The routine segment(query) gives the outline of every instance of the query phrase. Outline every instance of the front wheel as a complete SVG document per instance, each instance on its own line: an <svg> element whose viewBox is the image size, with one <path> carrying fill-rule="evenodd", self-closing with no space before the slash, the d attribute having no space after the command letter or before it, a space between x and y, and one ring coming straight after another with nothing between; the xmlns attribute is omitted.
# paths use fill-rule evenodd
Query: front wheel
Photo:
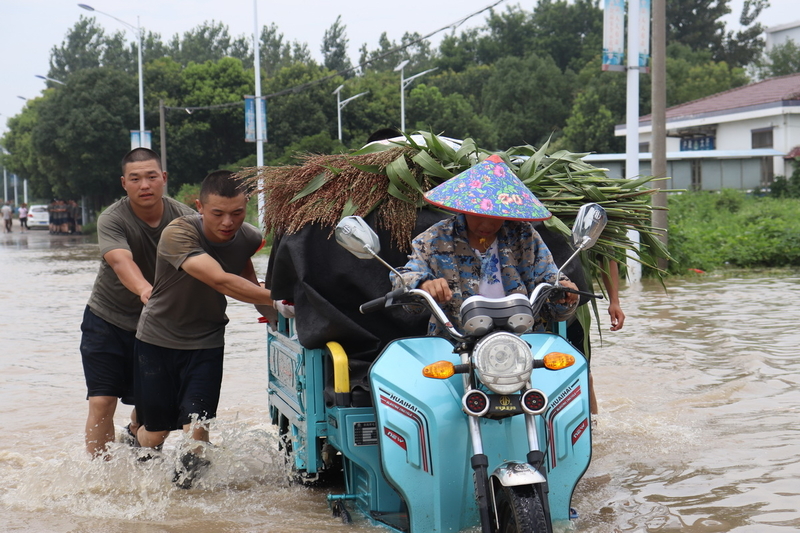
<svg viewBox="0 0 800 533"><path fill-rule="evenodd" d="M499 486L496 496L498 523L497 533L547 533L548 529L542 503L537 492L530 486Z"/></svg>

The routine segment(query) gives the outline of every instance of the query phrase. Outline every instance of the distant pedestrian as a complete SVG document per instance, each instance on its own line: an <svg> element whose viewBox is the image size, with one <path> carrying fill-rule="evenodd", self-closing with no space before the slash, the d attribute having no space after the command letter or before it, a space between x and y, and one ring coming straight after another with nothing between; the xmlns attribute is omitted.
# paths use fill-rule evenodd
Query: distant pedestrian
<svg viewBox="0 0 800 533"><path fill-rule="evenodd" d="M22 203L18 211L18 215L20 223L20 231L23 232L28 229L27 222L28 212L27 203Z"/></svg>
<svg viewBox="0 0 800 533"><path fill-rule="evenodd" d="M12 233L12 222L13 210L9 201L0 208L0 210L4 223L4 233Z"/></svg>

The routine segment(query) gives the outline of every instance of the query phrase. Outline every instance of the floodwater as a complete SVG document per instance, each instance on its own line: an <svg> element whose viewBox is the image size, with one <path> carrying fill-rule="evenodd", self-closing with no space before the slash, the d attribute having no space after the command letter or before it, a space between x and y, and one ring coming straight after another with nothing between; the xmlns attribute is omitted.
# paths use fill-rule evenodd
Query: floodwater
<svg viewBox="0 0 800 533"><path fill-rule="evenodd" d="M595 330L593 366L601 413L596 418L593 461L572 502L581 515L569 531L586 532L788 533L800 530L800 335L799 276L790 272L769 272L670 280L667 292L656 282L636 283L622 289L622 303L628 317L624 330L611 334L604 315L602 346ZM264 330L251 306L234 302L229 305L225 371L219 414L212 431L212 467L196 488L185 492L171 484L172 468L182 440L176 433L167 441L163 460L141 463L124 445L113 445L110 461L90 461L82 446L87 405L79 351L80 322L98 265L96 245L87 237L59 237L33 231L0 236L0 506L4 531L45 532L122 532L155 533L383 531L354 516L355 523L346 525L330 516L324 490L287 485L273 430L268 423L265 385ZM120 430L130 409L121 406L115 419ZM257 271L264 271L266 257L257 257Z"/></svg>

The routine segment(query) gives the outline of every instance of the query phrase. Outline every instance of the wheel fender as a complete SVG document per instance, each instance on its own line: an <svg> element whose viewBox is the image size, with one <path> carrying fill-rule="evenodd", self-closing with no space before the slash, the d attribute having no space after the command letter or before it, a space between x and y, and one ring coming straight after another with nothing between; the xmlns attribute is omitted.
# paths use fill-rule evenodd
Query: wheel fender
<svg viewBox="0 0 800 533"><path fill-rule="evenodd" d="M514 486L540 484L546 482L546 478L530 464L518 461L509 461L501 464L495 468L491 475L491 477L504 486Z"/></svg>

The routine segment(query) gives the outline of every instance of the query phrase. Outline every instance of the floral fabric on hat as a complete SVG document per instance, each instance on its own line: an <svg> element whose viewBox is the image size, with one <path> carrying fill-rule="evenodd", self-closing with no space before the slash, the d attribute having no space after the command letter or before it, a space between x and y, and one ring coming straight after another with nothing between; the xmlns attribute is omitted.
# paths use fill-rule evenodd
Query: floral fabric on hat
<svg viewBox="0 0 800 533"><path fill-rule="evenodd" d="M522 220L542 220L552 217L547 209L514 174L498 155L493 155L485 160L448 180L425 194L425 199L430 203L451 211L495 218Z"/></svg>

